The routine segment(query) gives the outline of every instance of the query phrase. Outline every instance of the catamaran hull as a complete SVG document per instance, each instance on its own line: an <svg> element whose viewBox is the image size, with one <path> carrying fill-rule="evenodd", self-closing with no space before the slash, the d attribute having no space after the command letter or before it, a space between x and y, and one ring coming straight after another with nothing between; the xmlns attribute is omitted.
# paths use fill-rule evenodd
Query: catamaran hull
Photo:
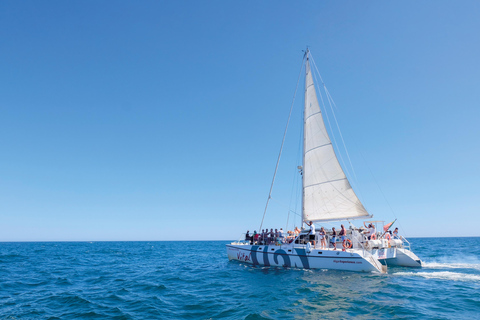
<svg viewBox="0 0 480 320"><path fill-rule="evenodd" d="M407 249L403 248L396 248L396 254L395 258L392 258L384 260L385 261L380 260L383 264L391 266L396 266L409 267L420 268L422 267L422 263L419 257L417 256L411 251Z"/></svg>
<svg viewBox="0 0 480 320"><path fill-rule="evenodd" d="M347 252L327 250L320 250L314 249L309 252L303 247L296 247L289 245L284 246L242 245L231 244L227 246L227 252L229 260L235 260L255 265L268 266L295 267L309 269L328 269L343 270L361 272L384 272L384 268L379 261L365 251L366 256L362 256L362 251L357 252L355 251Z"/></svg>
<svg viewBox="0 0 480 320"><path fill-rule="evenodd" d="M422 263L419 257L417 256L411 251L405 248L384 248L382 249L376 249L372 250L373 256L380 261L383 265L392 266L413 267L420 268L422 267Z"/></svg>

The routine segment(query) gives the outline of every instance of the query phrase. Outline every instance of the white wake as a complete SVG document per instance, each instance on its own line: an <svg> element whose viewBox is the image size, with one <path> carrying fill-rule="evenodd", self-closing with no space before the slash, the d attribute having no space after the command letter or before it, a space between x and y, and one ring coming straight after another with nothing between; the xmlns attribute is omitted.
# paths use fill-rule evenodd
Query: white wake
<svg viewBox="0 0 480 320"><path fill-rule="evenodd" d="M429 269L469 269L480 270L480 263L455 263L435 262L423 262L422 267Z"/></svg>
<svg viewBox="0 0 480 320"><path fill-rule="evenodd" d="M410 276L416 276L431 279L451 280L454 281L480 281L480 275L460 273L447 271L441 271L437 272L397 272L393 275Z"/></svg>

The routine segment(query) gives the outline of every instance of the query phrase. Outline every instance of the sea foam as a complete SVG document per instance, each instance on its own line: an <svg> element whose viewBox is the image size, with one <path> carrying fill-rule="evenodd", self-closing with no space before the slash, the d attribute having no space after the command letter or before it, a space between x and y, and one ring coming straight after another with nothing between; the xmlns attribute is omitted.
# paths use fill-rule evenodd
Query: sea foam
<svg viewBox="0 0 480 320"><path fill-rule="evenodd" d="M422 277L430 279L452 280L453 281L473 281L477 282L480 281L480 275L460 273L447 271L441 271L437 272L397 272L393 275L404 276L413 276Z"/></svg>

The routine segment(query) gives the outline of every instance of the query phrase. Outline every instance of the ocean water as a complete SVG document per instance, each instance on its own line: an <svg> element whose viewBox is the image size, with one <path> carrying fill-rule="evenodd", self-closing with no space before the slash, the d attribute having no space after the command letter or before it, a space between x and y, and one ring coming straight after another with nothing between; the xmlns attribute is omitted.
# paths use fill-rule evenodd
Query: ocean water
<svg viewBox="0 0 480 320"><path fill-rule="evenodd" d="M256 267L228 260L224 241L188 242L92 242L0 243L0 319L334 319L345 318L372 319L476 319L480 318L480 238L416 238L411 240L413 251L426 263L423 269L391 267L387 274L367 274L330 270L307 270L290 268Z"/></svg>

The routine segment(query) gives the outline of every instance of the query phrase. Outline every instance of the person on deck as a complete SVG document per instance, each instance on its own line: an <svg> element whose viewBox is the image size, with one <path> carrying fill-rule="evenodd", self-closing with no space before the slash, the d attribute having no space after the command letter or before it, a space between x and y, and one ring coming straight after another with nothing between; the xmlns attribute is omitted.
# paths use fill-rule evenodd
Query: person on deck
<svg viewBox="0 0 480 320"><path fill-rule="evenodd" d="M258 242L259 233L258 235L255 229L254 231L251 243L252 245Z"/></svg>
<svg viewBox="0 0 480 320"><path fill-rule="evenodd" d="M333 245L334 249L335 251L336 249L336 238L337 234L335 229L336 228L332 227L332 236L331 241Z"/></svg>
<svg viewBox="0 0 480 320"><path fill-rule="evenodd" d="M249 230L247 230L245 237L245 241L251 241L251 237L249 233Z"/></svg>
<svg viewBox="0 0 480 320"><path fill-rule="evenodd" d="M370 238L372 241L374 237L375 239L377 238L376 233L376 229L374 224L371 224L370 231Z"/></svg>
<svg viewBox="0 0 480 320"><path fill-rule="evenodd" d="M395 228L394 232L393 230L393 238L396 239L400 239L400 236L398 234L398 228Z"/></svg>
<svg viewBox="0 0 480 320"><path fill-rule="evenodd" d="M325 240L326 233L323 226L322 228L321 226L320 232L319 230L319 235L321 242L321 247L322 249L326 249L326 238Z"/></svg>
<svg viewBox="0 0 480 320"><path fill-rule="evenodd" d="M279 241L282 243L284 243L284 232L282 228L280 228L279 233Z"/></svg>
<svg viewBox="0 0 480 320"><path fill-rule="evenodd" d="M373 224L371 222L368 226L368 228L365 224L365 223L364 221L364 225L368 230L368 240L373 240L372 237L376 232L376 230Z"/></svg>
<svg viewBox="0 0 480 320"><path fill-rule="evenodd" d="M341 230L339 234L341 236L342 244L342 251L345 251L346 249L346 237L347 231L342 223L341 228Z"/></svg>
<svg viewBox="0 0 480 320"><path fill-rule="evenodd" d="M273 230L273 228L271 228L269 234L269 244L274 243L275 234Z"/></svg>
<svg viewBox="0 0 480 320"><path fill-rule="evenodd" d="M294 231L294 235L297 236L300 234L301 230L297 227L295 227Z"/></svg>
<svg viewBox="0 0 480 320"><path fill-rule="evenodd" d="M266 233L264 229L262 229L261 236L261 244L265 244L266 242Z"/></svg>
<svg viewBox="0 0 480 320"><path fill-rule="evenodd" d="M386 231L383 237L387 240L390 241L392 237L391 235L391 231Z"/></svg>
<svg viewBox="0 0 480 320"><path fill-rule="evenodd" d="M310 221L308 225L309 225L310 229L309 234L308 232L309 237L308 241L312 241L313 243L314 248L316 244L315 237L315 227L312 221Z"/></svg>

